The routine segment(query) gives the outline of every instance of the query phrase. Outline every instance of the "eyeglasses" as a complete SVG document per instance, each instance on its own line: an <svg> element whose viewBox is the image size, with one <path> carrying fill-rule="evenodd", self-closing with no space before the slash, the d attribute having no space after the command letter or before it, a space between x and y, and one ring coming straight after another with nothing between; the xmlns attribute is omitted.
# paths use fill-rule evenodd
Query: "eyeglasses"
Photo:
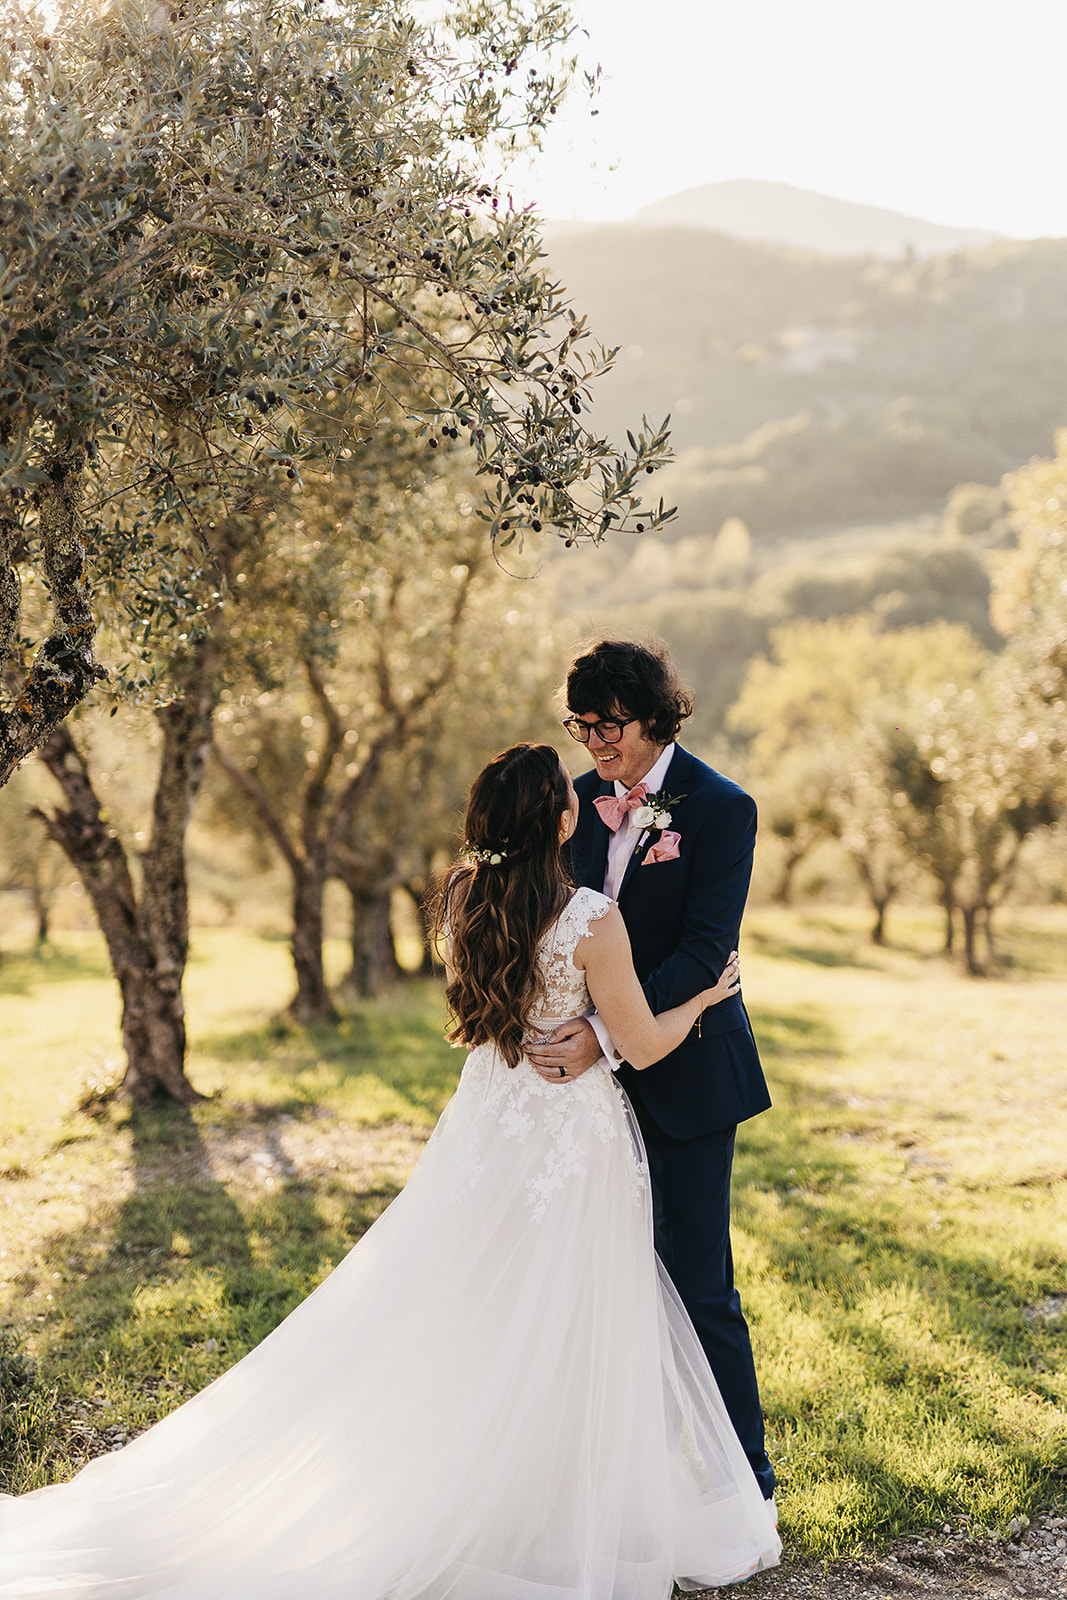
<svg viewBox="0 0 1067 1600"><path fill-rule="evenodd" d="M639 720L638 718L616 719L607 719L590 722L582 721L576 715L564 719L562 724L574 739L584 744L589 742L591 734L595 731L599 740L604 743L614 744L620 741L625 727Z"/></svg>

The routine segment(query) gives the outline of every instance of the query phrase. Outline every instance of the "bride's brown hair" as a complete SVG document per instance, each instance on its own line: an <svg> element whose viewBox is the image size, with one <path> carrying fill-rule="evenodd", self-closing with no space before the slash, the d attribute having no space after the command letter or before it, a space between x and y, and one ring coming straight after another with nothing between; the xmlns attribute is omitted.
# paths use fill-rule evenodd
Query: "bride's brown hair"
<svg viewBox="0 0 1067 1600"><path fill-rule="evenodd" d="M560 820L571 797L559 754L548 745L521 743L492 759L471 785L464 832L470 863L452 870L439 903L438 922L450 937L454 977L446 992L454 1023L448 1039L471 1047L494 1042L511 1067L518 1065L527 1018L544 988L537 961L539 941L568 900L572 885L562 855Z"/></svg>

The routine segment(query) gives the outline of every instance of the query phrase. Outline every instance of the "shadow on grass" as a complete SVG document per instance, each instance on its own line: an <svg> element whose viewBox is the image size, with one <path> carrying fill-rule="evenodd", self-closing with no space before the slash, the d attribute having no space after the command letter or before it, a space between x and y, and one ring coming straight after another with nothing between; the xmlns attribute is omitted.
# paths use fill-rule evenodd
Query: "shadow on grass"
<svg viewBox="0 0 1067 1600"><path fill-rule="evenodd" d="M286 1018L278 1018L260 1028L197 1039L197 1049L219 1060L243 1064L254 1061L287 1076L293 1089L284 1106L272 1095L272 1104L297 1116L321 1096L324 1081L345 1088L358 1088L361 1078L386 1087L399 1101L390 1114L403 1116L405 1108L423 1121L438 1116L456 1087L464 1055L450 1048L443 1036L443 1006L439 984L413 978L377 1001L356 1005L336 1024L305 1028Z"/></svg>
<svg viewBox="0 0 1067 1600"><path fill-rule="evenodd" d="M770 1060L778 1054L774 1070L776 1112L743 1125L738 1142L737 1216L744 1227L760 1238L782 1280L811 1288L839 1306L872 1287L906 1283L946 1314L955 1332L1016 1370L1016 1381L1034 1381L1028 1366L1036 1334L1021 1317L1028 1296L1057 1293L1059 1267L1047 1250L1034 1248L1027 1254L1006 1243L1000 1261L996 1234L967 1246L968 1223L963 1219L941 1232L940 1207L952 1205L952 1195L923 1181L922 1171L906 1180L874 1176L861 1162L853 1139L877 1144L888 1135L867 1115L857 1130L854 1110L806 1077L803 1063L791 1069L790 1055L837 1055L833 1031L824 1021L781 1014L777 1044L763 1050ZM773 1191L779 1208L773 1228L768 1228L751 1198ZM935 1232L923 1237L928 1217L938 1222Z"/></svg>
<svg viewBox="0 0 1067 1600"><path fill-rule="evenodd" d="M826 1012L815 1007L774 1010L766 1006L748 1006L754 1036L762 1058L778 1062L799 1056L806 1057L817 1055L831 1059L841 1056L843 1049L841 1038Z"/></svg>
<svg viewBox="0 0 1067 1600"><path fill-rule="evenodd" d="M51 983L106 978L110 977L110 969L104 949L93 945L80 949L47 944L37 951L10 954L0 951L0 996L25 996Z"/></svg>
<svg viewBox="0 0 1067 1600"><path fill-rule="evenodd" d="M791 939L781 935L772 934L756 926L745 929L745 942L756 954L771 959L793 961L829 968L850 968L874 971L882 970L878 962L861 956L850 942L847 948L842 948L842 941L850 941L854 936L835 928L823 927L820 935L831 934L837 941L837 947L829 947L821 943L803 944L795 936Z"/></svg>
<svg viewBox="0 0 1067 1600"><path fill-rule="evenodd" d="M285 1181L237 1200L211 1172L209 1156L193 1117L182 1108L131 1113L134 1189L109 1222L100 1222L53 1240L44 1262L56 1277L48 1378L69 1395L91 1400L98 1388L121 1395L127 1425L140 1430L235 1363L271 1332L342 1258L399 1191L395 1184L378 1182L357 1194L329 1176L315 1182ZM86 1448L76 1425L67 1438L53 1441L50 1453L68 1472Z"/></svg>
<svg viewBox="0 0 1067 1600"><path fill-rule="evenodd" d="M991 977L1052 977L1062 979L1066 974L1064 960L1065 941L1063 929L1059 927L1035 927L1022 925L1013 919L997 927L998 951L1004 963L1001 967L993 967Z"/></svg>
<svg viewBox="0 0 1067 1600"><path fill-rule="evenodd" d="M223 1185L211 1178L207 1153L193 1118L184 1107L155 1110L135 1109L127 1118L132 1140L133 1191L108 1222L95 1222L80 1232L56 1238L50 1253L57 1268L65 1268L64 1299L56 1304L64 1319L64 1342L85 1347L100 1341L105 1350L110 1336L136 1318L135 1300L146 1286L155 1287L185 1267L217 1275L222 1284L240 1278L252 1265L247 1222Z"/></svg>

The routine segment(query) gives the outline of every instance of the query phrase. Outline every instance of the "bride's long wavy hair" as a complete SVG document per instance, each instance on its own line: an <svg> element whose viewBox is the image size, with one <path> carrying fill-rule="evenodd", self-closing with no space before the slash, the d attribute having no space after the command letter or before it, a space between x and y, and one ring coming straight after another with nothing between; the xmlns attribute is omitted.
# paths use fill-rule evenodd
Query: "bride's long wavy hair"
<svg viewBox="0 0 1067 1600"><path fill-rule="evenodd" d="M510 1066L518 1065L527 1018L544 989L536 958L541 937L566 903L573 886L561 852L560 821L571 797L560 757L549 745L523 743L510 747L488 763L471 786L465 822L465 839L471 861L451 871L438 902L437 923L450 940L454 978L446 990L454 1024L448 1035L450 1041L472 1048L484 1043L495 1043Z"/></svg>

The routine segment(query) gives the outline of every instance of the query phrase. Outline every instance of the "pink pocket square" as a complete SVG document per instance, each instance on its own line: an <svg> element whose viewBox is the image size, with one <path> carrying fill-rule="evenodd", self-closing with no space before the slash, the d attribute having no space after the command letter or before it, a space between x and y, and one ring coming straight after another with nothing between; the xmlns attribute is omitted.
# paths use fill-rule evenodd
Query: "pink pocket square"
<svg viewBox="0 0 1067 1600"><path fill-rule="evenodd" d="M642 865L645 865L677 859L680 853L679 848L681 835L677 832L665 828L658 841L652 844L645 855Z"/></svg>

